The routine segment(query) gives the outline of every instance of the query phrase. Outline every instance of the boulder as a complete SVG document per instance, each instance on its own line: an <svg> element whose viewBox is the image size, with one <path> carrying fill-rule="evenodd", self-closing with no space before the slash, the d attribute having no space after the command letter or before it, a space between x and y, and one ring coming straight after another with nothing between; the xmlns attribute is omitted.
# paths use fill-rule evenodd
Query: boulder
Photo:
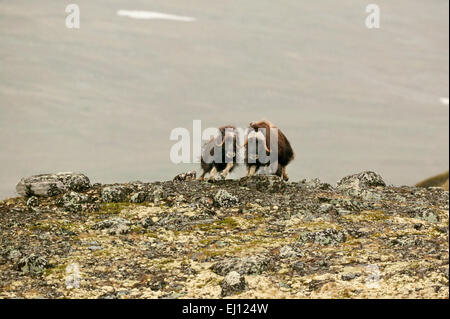
<svg viewBox="0 0 450 319"><path fill-rule="evenodd" d="M240 186L248 188L252 190L257 190L263 192L277 192L281 190L286 186L286 182L278 176L274 175L254 175L252 176L247 176L240 179L239 184Z"/></svg>
<svg viewBox="0 0 450 319"><path fill-rule="evenodd" d="M15 266L15 269L20 271L24 274L39 274L43 272L45 268L49 267L47 260L43 257L38 256L34 254L33 254L26 256L19 260Z"/></svg>
<svg viewBox="0 0 450 319"><path fill-rule="evenodd" d="M237 197L231 194L225 190L221 189L215 194L214 199L215 204L220 207L230 207L235 205L239 203L239 201Z"/></svg>
<svg viewBox="0 0 450 319"><path fill-rule="evenodd" d="M301 246L307 243L313 243L325 246L332 245L337 245L346 241L347 240L347 236L345 232L334 229L329 228L321 231L314 232L310 232L302 233L299 237L298 242Z"/></svg>
<svg viewBox="0 0 450 319"><path fill-rule="evenodd" d="M236 294L237 293L244 291L247 287L247 285L244 276L235 271L232 271L226 275L224 279L221 283L221 296L224 297Z"/></svg>
<svg viewBox="0 0 450 319"><path fill-rule="evenodd" d="M46 197L55 196L70 190L75 191L83 191L90 188L91 186L88 176L78 173L58 173L56 174L44 174L36 175L21 179L17 185L16 190L19 195L28 197L35 196L41 196Z"/></svg>
<svg viewBox="0 0 450 319"><path fill-rule="evenodd" d="M123 202L126 200L127 196L130 192L130 190L125 187L121 186L107 186L103 188L101 192L101 196L102 202L108 203L117 202Z"/></svg>
<svg viewBox="0 0 450 319"><path fill-rule="evenodd" d="M211 266L211 270L216 274L224 276L230 272L234 271L242 275L256 274L260 274L269 268L270 262L270 258L262 255L256 255L252 256L238 258L231 258L227 259L217 262Z"/></svg>
<svg viewBox="0 0 450 319"><path fill-rule="evenodd" d="M350 189L348 188L357 189L361 189L375 187L380 186L384 187L386 185L381 176L375 172L369 171L365 171L360 173L344 177L337 184L337 189Z"/></svg>
<svg viewBox="0 0 450 319"><path fill-rule="evenodd" d="M99 230L106 230L108 234L113 235L117 235L129 233L130 229L131 222L123 218L118 217L114 217L114 218L99 222L92 226L92 229Z"/></svg>
<svg viewBox="0 0 450 319"><path fill-rule="evenodd" d="M57 205L63 207L66 211L73 212L78 212L82 210L87 205L82 205L89 203L89 197L86 195L72 191L65 194L59 199L57 201Z"/></svg>

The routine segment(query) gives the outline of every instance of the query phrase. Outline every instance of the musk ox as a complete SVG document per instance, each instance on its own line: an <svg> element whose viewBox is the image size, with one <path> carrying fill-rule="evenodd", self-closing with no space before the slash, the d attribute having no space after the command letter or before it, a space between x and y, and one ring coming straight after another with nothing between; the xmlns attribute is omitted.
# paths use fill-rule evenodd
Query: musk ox
<svg viewBox="0 0 450 319"><path fill-rule="evenodd" d="M199 179L204 180L206 174L210 173L209 179L213 179L217 172L221 173L222 177L225 178L236 166L237 152L238 144L237 146L238 133L235 126L227 125L219 128L219 134L206 143L202 151L201 160L201 168L204 170Z"/></svg>
<svg viewBox="0 0 450 319"><path fill-rule="evenodd" d="M268 121L262 120L264 121L252 122L250 124L250 130L244 143L245 149L245 158L244 160L247 167L247 177L255 174L259 168L273 165L273 173L287 181L288 180L288 176L286 172L286 166L294 159L295 154L288 140L281 130ZM271 146L271 135L274 139ZM277 144L279 147L275 148Z"/></svg>

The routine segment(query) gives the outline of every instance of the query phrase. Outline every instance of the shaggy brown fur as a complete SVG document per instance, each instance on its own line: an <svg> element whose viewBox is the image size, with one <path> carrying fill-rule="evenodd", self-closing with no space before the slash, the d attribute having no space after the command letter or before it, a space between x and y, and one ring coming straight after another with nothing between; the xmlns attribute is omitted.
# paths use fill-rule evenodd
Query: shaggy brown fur
<svg viewBox="0 0 450 319"><path fill-rule="evenodd" d="M289 180L286 171L286 166L295 158L295 154L288 140L281 130L279 129L270 122L265 120L261 121L255 122L250 122L250 128L257 132L259 131L263 133L265 141L266 147L269 151L265 153L270 156L270 129L274 128L278 130L278 165L275 174L281 177L286 180ZM244 144L245 148L245 163L247 167L247 175L253 175L259 168L265 166L267 166L271 163L263 163L256 159L256 163L249 163L248 156L248 136ZM256 143L264 143L264 140L257 139Z"/></svg>
<svg viewBox="0 0 450 319"><path fill-rule="evenodd" d="M236 127L230 125L226 125L219 128L220 134L213 138L207 143L205 144L201 159L201 168L203 169L203 173L198 179L203 180L206 174L210 172L210 179L214 177L215 173L218 172L222 173L222 177L226 177L229 172L233 171L236 166L237 150L237 132ZM221 147L222 153L221 162L212 161L211 163L207 163L205 160L209 148L209 152L210 156L214 156L214 151ZM230 155L229 151L227 155L226 144L231 144L233 148L231 156ZM226 135L226 129L231 129L231 134ZM221 144L221 146L217 146Z"/></svg>

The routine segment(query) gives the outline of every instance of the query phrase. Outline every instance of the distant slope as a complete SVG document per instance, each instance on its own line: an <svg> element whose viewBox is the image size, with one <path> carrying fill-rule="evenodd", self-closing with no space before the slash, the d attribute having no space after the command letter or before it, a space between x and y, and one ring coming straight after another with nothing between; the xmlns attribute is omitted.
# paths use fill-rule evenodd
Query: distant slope
<svg viewBox="0 0 450 319"><path fill-rule="evenodd" d="M448 191L449 189L449 171L447 171L443 173L429 178L415 185L415 186L420 187L442 187Z"/></svg>

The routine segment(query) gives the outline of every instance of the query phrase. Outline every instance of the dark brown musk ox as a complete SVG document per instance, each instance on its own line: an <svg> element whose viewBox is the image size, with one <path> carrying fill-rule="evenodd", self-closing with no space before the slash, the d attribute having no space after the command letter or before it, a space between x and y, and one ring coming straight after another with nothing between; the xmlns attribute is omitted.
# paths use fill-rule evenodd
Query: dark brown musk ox
<svg viewBox="0 0 450 319"><path fill-rule="evenodd" d="M217 135L204 145L201 157L201 168L204 170L199 179L204 180L206 174L209 173L209 179L213 179L216 173L219 172L224 179L236 166L237 153L238 145L237 146L238 133L235 126L227 125L225 126L219 127L219 132Z"/></svg>
<svg viewBox="0 0 450 319"><path fill-rule="evenodd" d="M255 122L251 122L248 129L250 129L244 144L245 150L245 156L244 161L247 168L247 176L253 175L262 167L266 167L273 164L273 173L287 181L289 179L286 170L286 166L295 158L295 154L288 140L281 130L270 122L265 120ZM271 143L271 134L275 139L272 146ZM278 147L273 151L271 148L276 146L278 143Z"/></svg>

